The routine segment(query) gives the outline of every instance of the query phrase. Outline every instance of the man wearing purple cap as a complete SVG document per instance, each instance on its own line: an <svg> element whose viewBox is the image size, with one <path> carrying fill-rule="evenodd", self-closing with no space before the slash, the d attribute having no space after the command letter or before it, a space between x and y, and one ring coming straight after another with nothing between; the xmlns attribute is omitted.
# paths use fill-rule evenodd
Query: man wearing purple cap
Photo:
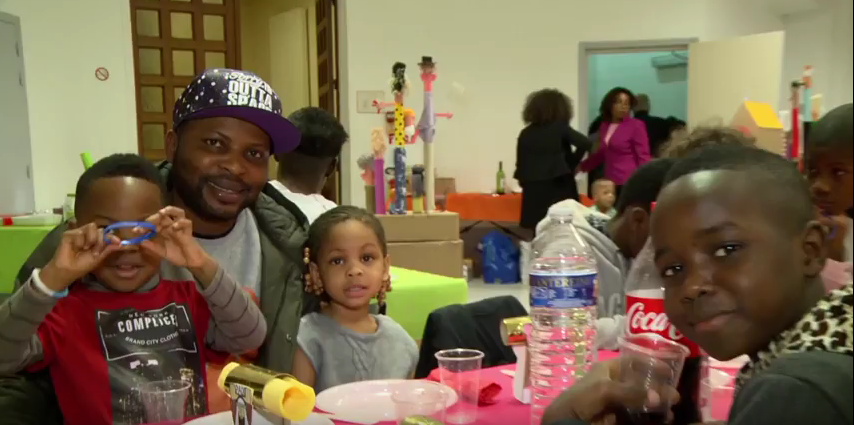
<svg viewBox="0 0 854 425"><path fill-rule="evenodd" d="M303 245L307 237L307 220L298 208L268 183L268 164L271 156L291 151L299 144L300 136L295 126L281 115L281 102L270 86L251 72L227 69L210 69L195 77L176 101L173 112L173 128L166 136L167 160L159 165L171 196L171 203L183 209L192 222L195 235L200 244L238 282L258 297L270 331L256 361L261 366L281 372L290 372L298 326L303 310L312 308L316 300L303 290ZM0 409L11 423L61 424L47 376L0 378ZM64 228L64 223L48 234L24 264L15 283L16 289L36 267L41 267L53 256ZM163 272L192 278L185 269L173 269Z"/></svg>

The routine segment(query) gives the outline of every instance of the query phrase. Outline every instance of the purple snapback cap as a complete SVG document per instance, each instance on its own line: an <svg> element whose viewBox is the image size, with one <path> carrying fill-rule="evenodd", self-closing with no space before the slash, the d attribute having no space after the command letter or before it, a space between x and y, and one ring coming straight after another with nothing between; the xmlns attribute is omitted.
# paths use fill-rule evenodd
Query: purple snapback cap
<svg viewBox="0 0 854 425"><path fill-rule="evenodd" d="M300 134L297 128L283 116L281 102L271 86L253 73L240 70L218 68L206 70L195 77L176 101L173 110L173 130L185 122L194 119L218 117L231 117L251 123L266 132L271 140L271 149L273 154L286 153L296 148L300 140Z"/></svg>

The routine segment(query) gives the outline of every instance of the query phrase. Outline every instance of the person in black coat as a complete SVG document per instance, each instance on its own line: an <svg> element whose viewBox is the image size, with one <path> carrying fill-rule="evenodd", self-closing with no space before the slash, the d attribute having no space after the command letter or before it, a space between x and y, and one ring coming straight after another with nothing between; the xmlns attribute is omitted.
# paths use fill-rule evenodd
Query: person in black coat
<svg viewBox="0 0 854 425"><path fill-rule="evenodd" d="M520 132L517 142L516 168L513 175L522 188L522 208L519 226L532 232L536 227L537 223L545 217L550 206L566 199L578 199L578 191L574 176L574 171L592 144L586 136L570 128L569 122L572 118L572 108L570 100L566 95L555 89L544 89L532 93L528 96L523 112L523 117L526 127Z"/></svg>
<svg viewBox="0 0 854 425"><path fill-rule="evenodd" d="M651 115L651 103L648 95L639 93L636 97L636 104L634 108L634 117L642 121L646 127L649 143L649 151L653 157L659 157L662 145L670 138L670 124L667 119L657 116Z"/></svg>
<svg viewBox="0 0 854 425"><path fill-rule="evenodd" d="M593 193L593 183L598 180L602 179L604 175L604 163L599 165L588 172L587 195L592 197ZM592 141L600 139L598 134L602 120L602 115L597 115L595 119L590 124L588 127L587 133L588 139Z"/></svg>

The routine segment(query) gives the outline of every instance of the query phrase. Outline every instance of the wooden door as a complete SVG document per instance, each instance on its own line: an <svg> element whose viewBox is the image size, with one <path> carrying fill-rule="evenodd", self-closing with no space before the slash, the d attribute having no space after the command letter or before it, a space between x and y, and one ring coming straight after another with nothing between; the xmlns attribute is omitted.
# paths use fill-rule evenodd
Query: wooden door
<svg viewBox="0 0 854 425"><path fill-rule="evenodd" d="M335 0L317 0L315 5L316 11L317 46L318 106L340 118L338 83L337 44L337 12ZM340 204L340 175L341 166L339 162L334 172L328 179L321 193L324 197Z"/></svg>
<svg viewBox="0 0 854 425"><path fill-rule="evenodd" d="M194 76L209 68L236 68L239 63L237 0L130 0L137 108L138 146L140 155L152 160L165 159L164 140L166 131L171 128L171 118L174 102Z"/></svg>

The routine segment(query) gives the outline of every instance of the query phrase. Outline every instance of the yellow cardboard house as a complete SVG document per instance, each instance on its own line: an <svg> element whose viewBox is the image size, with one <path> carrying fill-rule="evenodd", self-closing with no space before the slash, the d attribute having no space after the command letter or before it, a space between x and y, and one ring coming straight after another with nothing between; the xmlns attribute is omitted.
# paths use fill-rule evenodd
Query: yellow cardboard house
<svg viewBox="0 0 854 425"><path fill-rule="evenodd" d="M744 101L735 114L731 122L731 127L736 129L756 139L756 146L770 151L785 156L786 152L786 143L784 130L781 122L771 105L762 102Z"/></svg>

